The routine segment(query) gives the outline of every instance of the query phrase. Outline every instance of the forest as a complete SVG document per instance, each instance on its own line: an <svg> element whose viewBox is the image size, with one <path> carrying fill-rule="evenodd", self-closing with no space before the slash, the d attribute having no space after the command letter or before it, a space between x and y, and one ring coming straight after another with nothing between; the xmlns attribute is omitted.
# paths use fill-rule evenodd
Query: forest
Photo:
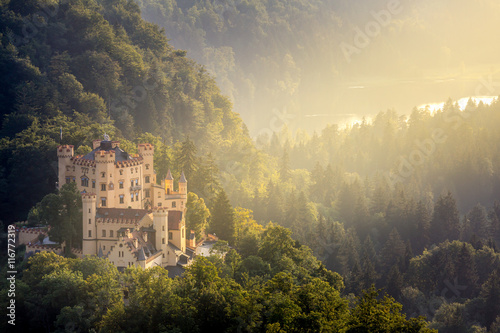
<svg viewBox="0 0 500 333"><path fill-rule="evenodd" d="M31 224L52 222L60 226L51 230L51 237L77 245L81 239L78 219L54 218L54 211L80 205L75 189L66 185L56 192L57 168L56 145L73 144L78 154L89 152L93 140L107 133L130 153L136 153L136 143L151 142L155 147L155 168L159 180L171 169L176 180L183 170L189 183L187 226L200 237L207 231L221 236L220 251L207 258L197 259L181 278L171 279L163 269L143 271L131 269L121 274L106 261L95 258L76 259L40 254L26 259L22 248L17 249L19 331L126 331L205 332L209 331L244 332L402 332L500 332L500 132L500 102L487 105L470 100L464 111L451 99L438 111L417 107L408 115L388 110L349 126L329 124L316 133L292 129L286 117L279 120L279 130L261 133L254 141L240 115L233 110L232 99L222 93L210 71L190 58L190 53L170 46L168 30L141 19L142 2L119 0L39 0L25 1L1 0L0 5L0 157L0 200L3 229L10 223L27 220ZM4 279L0 298L3 307L7 299ZM260 8L241 1L238 11L245 3L248 11Z"/></svg>
<svg viewBox="0 0 500 333"><path fill-rule="evenodd" d="M320 131L326 123L337 123L374 115L380 111L394 107L401 113L408 114L413 106L429 102L482 94L499 95L498 49L493 32L500 28L498 2L494 0L426 0L414 1L360 0L356 1L310 0L277 1L270 0L137 0L144 18L164 28L172 46L189 51L188 55L207 68L215 77L222 92L232 100L236 111L240 113L253 136L278 130L281 125L272 126L277 113L293 115L294 119L287 119L293 128ZM476 87L480 77L488 78L494 76L495 87Z"/></svg>

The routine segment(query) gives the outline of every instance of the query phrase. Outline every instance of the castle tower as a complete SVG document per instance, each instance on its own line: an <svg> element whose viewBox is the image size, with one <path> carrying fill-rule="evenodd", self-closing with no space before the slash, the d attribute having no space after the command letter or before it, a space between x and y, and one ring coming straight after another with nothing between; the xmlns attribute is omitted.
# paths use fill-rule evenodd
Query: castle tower
<svg viewBox="0 0 500 333"><path fill-rule="evenodd" d="M155 241L155 245L157 250L163 250L164 259L162 261L162 266L167 265L168 261L167 253L168 241L169 241L168 236L168 211L164 209L158 209L153 212L153 228L156 232Z"/></svg>
<svg viewBox="0 0 500 333"><path fill-rule="evenodd" d="M58 188L60 189L66 182L66 176L67 166L71 166L71 159L74 155L74 145L61 145L63 146L58 146L57 150L58 162Z"/></svg>
<svg viewBox="0 0 500 333"><path fill-rule="evenodd" d="M156 182L154 171L154 145L147 143L143 144L138 144L138 150L139 154L143 159L143 178L142 182L146 188L150 188L151 184L155 184Z"/></svg>
<svg viewBox="0 0 500 333"><path fill-rule="evenodd" d="M82 251L83 255L97 255L97 236L96 213L96 202L97 198L96 194L90 193L84 193L82 196L83 224L83 234Z"/></svg>
<svg viewBox="0 0 500 333"><path fill-rule="evenodd" d="M102 150L95 153L96 173L96 182L97 202L98 207L108 208L109 207L115 207L114 185L119 179L113 179L113 177L115 166L115 150ZM111 141L101 141L101 149L107 149L109 144L109 149L111 149ZM134 208L141 208L139 207L131 207Z"/></svg>
<svg viewBox="0 0 500 333"><path fill-rule="evenodd" d="M165 179L165 190L166 194L170 194L173 192L174 188L174 181L170 170L169 168L167 175Z"/></svg>
<svg viewBox="0 0 500 333"><path fill-rule="evenodd" d="M179 194L183 195L187 195L187 182L186 178L184 174L184 172L182 172L179 182Z"/></svg>

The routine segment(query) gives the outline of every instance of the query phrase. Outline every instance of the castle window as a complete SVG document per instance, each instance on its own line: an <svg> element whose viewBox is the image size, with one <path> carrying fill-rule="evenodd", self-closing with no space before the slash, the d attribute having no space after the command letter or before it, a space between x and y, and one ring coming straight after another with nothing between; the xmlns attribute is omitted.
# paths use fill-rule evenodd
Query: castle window
<svg viewBox="0 0 500 333"><path fill-rule="evenodd" d="M136 192L136 201L139 201L139 192Z"/></svg>
<svg viewBox="0 0 500 333"><path fill-rule="evenodd" d="M135 185L138 186L139 185L138 180L137 178L135 181Z"/></svg>
<svg viewBox="0 0 500 333"><path fill-rule="evenodd" d="M131 168L131 172L133 175L133 168Z"/></svg>
<svg viewBox="0 0 500 333"><path fill-rule="evenodd" d="M113 230L110 230L109 235L109 237L113 237L114 233Z"/></svg>
<svg viewBox="0 0 500 333"><path fill-rule="evenodd" d="M163 258L165 258L165 254L162 254Z"/></svg>
<svg viewBox="0 0 500 333"><path fill-rule="evenodd" d="M103 246L103 250L107 249L106 248L106 246Z"/></svg>
<svg viewBox="0 0 500 333"><path fill-rule="evenodd" d="M114 189L114 185L111 181L109 184L109 189L112 190Z"/></svg>
<svg viewBox="0 0 500 333"><path fill-rule="evenodd" d="M181 201L181 209L183 206L183 201Z"/></svg>
<svg viewBox="0 0 500 333"><path fill-rule="evenodd" d="M70 177L66 177L66 184L69 184L71 182L71 178Z"/></svg>
<svg viewBox="0 0 500 333"><path fill-rule="evenodd" d="M72 170L75 171L75 166L74 167L73 165Z"/></svg>
<svg viewBox="0 0 500 333"><path fill-rule="evenodd" d="M101 184L101 191L106 191L106 184Z"/></svg>
<svg viewBox="0 0 500 333"><path fill-rule="evenodd" d="M106 174L105 172L101 172L101 177L104 178L105 178Z"/></svg>
<svg viewBox="0 0 500 333"><path fill-rule="evenodd" d="M89 217L89 224L91 224L91 219Z"/></svg>
<svg viewBox="0 0 500 333"><path fill-rule="evenodd" d="M92 174L95 174L95 169L93 169L92 172Z"/></svg>
<svg viewBox="0 0 500 333"><path fill-rule="evenodd" d="M145 197L148 198L150 197L150 191L149 190L145 190Z"/></svg>
<svg viewBox="0 0 500 333"><path fill-rule="evenodd" d="M134 185L134 181L132 179L131 181L131 187L135 186Z"/></svg>
<svg viewBox="0 0 500 333"><path fill-rule="evenodd" d="M169 232L169 240L172 240L173 238L173 233L171 232Z"/></svg>
<svg viewBox="0 0 500 333"><path fill-rule="evenodd" d="M162 197L161 196L161 192L158 192L158 198Z"/></svg>
<svg viewBox="0 0 500 333"><path fill-rule="evenodd" d="M150 183L150 178L151 177L147 176L145 178L145 183Z"/></svg>
<svg viewBox="0 0 500 333"><path fill-rule="evenodd" d="M81 186L88 187L89 183L89 179L86 177L82 177L81 180Z"/></svg>
<svg viewBox="0 0 500 333"><path fill-rule="evenodd" d="M66 166L66 171L68 171L68 173L71 169L70 170L71 167L70 166Z"/></svg>
<svg viewBox="0 0 500 333"><path fill-rule="evenodd" d="M76 182L76 178L74 177L72 177L72 181L75 183Z"/></svg>
<svg viewBox="0 0 500 333"><path fill-rule="evenodd" d="M96 181L94 180L92 180L92 188L93 188L97 187L94 185L96 185Z"/></svg>
<svg viewBox="0 0 500 333"><path fill-rule="evenodd" d="M102 237L106 237L106 230L102 230Z"/></svg>
<svg viewBox="0 0 500 333"><path fill-rule="evenodd" d="M132 192L131 196L131 200L133 203L134 199L134 195Z"/></svg>
<svg viewBox="0 0 500 333"><path fill-rule="evenodd" d="M146 164L145 166L146 170L149 170L149 164Z"/></svg>
<svg viewBox="0 0 500 333"><path fill-rule="evenodd" d="M107 198L103 197L101 199L101 206L104 207L106 206L106 199Z"/></svg>
<svg viewBox="0 0 500 333"><path fill-rule="evenodd" d="M120 169L119 171L120 175L123 175L123 169Z"/></svg>
<svg viewBox="0 0 500 333"><path fill-rule="evenodd" d="M119 188L121 189L125 188L124 187L123 181L120 181L119 184Z"/></svg>
<svg viewBox="0 0 500 333"><path fill-rule="evenodd" d="M174 200L172 203L172 208L176 208L176 203Z"/></svg>
<svg viewBox="0 0 500 333"><path fill-rule="evenodd" d="M162 238L162 244L165 244L165 238Z"/></svg>
<svg viewBox="0 0 500 333"><path fill-rule="evenodd" d="M162 205L162 203L160 202L158 202L158 207L161 207Z"/></svg>
<svg viewBox="0 0 500 333"><path fill-rule="evenodd" d="M138 168L136 166L135 170L137 174L138 172Z"/></svg>
<svg viewBox="0 0 500 333"><path fill-rule="evenodd" d="M165 231L165 226L162 226L162 231Z"/></svg>
<svg viewBox="0 0 500 333"><path fill-rule="evenodd" d="M90 229L88 232L88 237L92 237L92 232Z"/></svg>
<svg viewBox="0 0 500 333"><path fill-rule="evenodd" d="M91 208L89 208L89 213L91 213Z"/></svg>
<svg viewBox="0 0 500 333"><path fill-rule="evenodd" d="M122 204L124 203L124 195L121 195L119 196L120 204Z"/></svg>

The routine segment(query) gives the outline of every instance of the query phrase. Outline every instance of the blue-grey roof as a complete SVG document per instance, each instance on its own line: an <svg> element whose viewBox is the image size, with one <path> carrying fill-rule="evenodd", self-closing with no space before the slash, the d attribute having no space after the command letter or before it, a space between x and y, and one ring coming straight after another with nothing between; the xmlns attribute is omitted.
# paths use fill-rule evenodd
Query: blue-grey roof
<svg viewBox="0 0 500 333"><path fill-rule="evenodd" d="M112 142L110 141L101 141L101 142L100 146L96 148L89 153L84 156L83 159L90 160L94 160L95 162L95 153L101 151L109 151L113 150L115 153L115 162L124 161L133 159L129 154L118 147L112 147Z"/></svg>
<svg viewBox="0 0 500 333"><path fill-rule="evenodd" d="M138 251L138 255L137 259L138 261L142 261L146 260L145 254L143 248L140 248Z"/></svg>
<svg viewBox="0 0 500 333"><path fill-rule="evenodd" d="M183 171L182 170L181 176L179 182L180 183L187 183L187 181Z"/></svg>

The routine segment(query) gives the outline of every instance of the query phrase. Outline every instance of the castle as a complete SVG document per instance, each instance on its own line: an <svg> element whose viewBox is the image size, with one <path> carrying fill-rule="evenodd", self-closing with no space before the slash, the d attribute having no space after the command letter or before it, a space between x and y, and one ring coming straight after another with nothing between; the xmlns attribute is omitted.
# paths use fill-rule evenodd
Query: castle
<svg viewBox="0 0 500 333"><path fill-rule="evenodd" d="M132 266L146 268L158 265L164 267L187 265L193 255L194 239L193 233L189 234L191 248L187 246L185 220L187 193L187 181L183 172L178 183L178 191L174 191L174 181L170 169L165 179L158 186L153 166L154 147L150 144L138 144L138 155L131 155L121 149L118 141L110 141L106 135L104 140L94 140L92 151L85 155L75 156L73 145L62 145L57 148L58 164L59 168L58 177L59 185L75 182L82 195L83 225L82 255L94 255L107 258L120 269Z"/></svg>

